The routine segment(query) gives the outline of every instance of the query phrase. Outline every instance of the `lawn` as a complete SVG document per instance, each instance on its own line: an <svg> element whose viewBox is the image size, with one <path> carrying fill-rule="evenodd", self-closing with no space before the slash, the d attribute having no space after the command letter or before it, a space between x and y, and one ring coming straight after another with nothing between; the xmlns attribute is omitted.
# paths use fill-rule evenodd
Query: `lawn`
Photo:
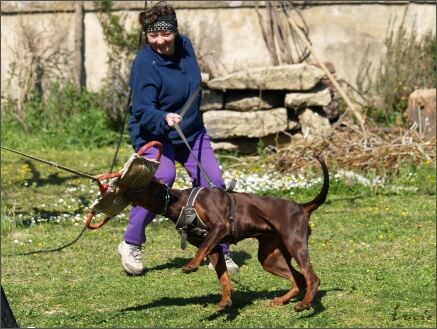
<svg viewBox="0 0 437 329"><path fill-rule="evenodd" d="M436 328L436 235L435 164L386 182L385 186L349 185L331 169L331 187L327 202L313 214L311 221L310 254L313 267L322 281L311 310L297 313L292 309L302 296L293 299L290 304L280 307L269 307L269 300L290 290L289 282L265 272L257 261L257 241L250 238L232 246L233 258L241 267L239 273L230 274L234 290L231 310L223 315L215 314L220 297L220 286L214 272L203 266L196 273L184 274L180 269L195 253L195 247L180 248L180 238L171 222L160 217L146 228L148 240L143 249L144 264L147 270L144 276L134 277L126 275L122 269L116 249L121 240L127 222L126 211L96 230L83 230L84 219L97 194L97 185L89 180L2 150L2 275L1 282L18 322L22 327L111 328L157 327L166 328L218 327L225 328L278 328L292 327L361 328L365 327L392 328ZM272 172L261 166L254 170L224 166L226 180L238 177L237 191L254 189L254 193L275 194L292 198L299 202L309 201L320 189L320 169L315 167L313 177L270 176ZM96 150L91 152L59 150L55 152L40 152L34 155L91 175L98 175L108 171L114 154L107 150ZM129 157L131 149L121 149L117 171ZM43 250L58 248L71 242L83 231L83 235L74 244L55 252L39 252ZM186 178L181 173L176 187L186 186Z"/></svg>

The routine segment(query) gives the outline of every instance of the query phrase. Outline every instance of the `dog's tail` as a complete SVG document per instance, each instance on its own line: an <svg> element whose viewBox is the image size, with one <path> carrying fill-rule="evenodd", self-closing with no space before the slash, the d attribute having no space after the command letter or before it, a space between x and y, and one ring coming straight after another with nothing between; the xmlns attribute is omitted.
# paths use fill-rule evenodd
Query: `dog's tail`
<svg viewBox="0 0 437 329"><path fill-rule="evenodd" d="M323 205L326 200L327 194L328 196L329 184L329 174L328 169L325 163L321 157L317 156L315 156L317 160L321 165L323 170L324 180L322 188L318 195L311 201L302 204L308 216L309 217L313 211L314 211L322 205Z"/></svg>

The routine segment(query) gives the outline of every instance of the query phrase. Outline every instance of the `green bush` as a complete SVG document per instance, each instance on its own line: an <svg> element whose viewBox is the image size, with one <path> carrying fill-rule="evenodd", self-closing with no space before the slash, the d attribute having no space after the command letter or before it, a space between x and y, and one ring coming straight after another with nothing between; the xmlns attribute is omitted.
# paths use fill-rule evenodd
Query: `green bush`
<svg viewBox="0 0 437 329"><path fill-rule="evenodd" d="M391 22L385 39L386 55L380 62L378 67L374 68L367 58L368 50L366 51L362 61L356 83L358 92L362 95L366 95L367 101L365 105L366 115L380 125L394 126L404 122L403 114L408 107L409 95L418 88L435 88L436 82L436 33L429 30L419 38L415 22L408 32L405 24L405 12L401 23L395 32L394 27L395 20Z"/></svg>
<svg viewBox="0 0 437 329"><path fill-rule="evenodd" d="M24 143L37 145L38 149L44 148L55 148L62 147L76 149L113 145L118 141L118 132L113 130L104 110L100 106L101 94L84 90L81 94L77 93L73 85L69 83L62 87L59 83L53 83L49 94L44 101L37 97L30 100L24 105L25 118L18 119L15 115L17 105L11 102L4 106L2 116L2 143L11 147L22 147Z"/></svg>

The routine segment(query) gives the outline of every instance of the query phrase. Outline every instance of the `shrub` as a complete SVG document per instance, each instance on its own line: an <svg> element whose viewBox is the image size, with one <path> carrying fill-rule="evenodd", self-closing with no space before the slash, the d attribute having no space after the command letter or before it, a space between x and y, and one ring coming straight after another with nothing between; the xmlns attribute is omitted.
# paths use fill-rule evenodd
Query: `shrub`
<svg viewBox="0 0 437 329"><path fill-rule="evenodd" d="M436 82L436 47L435 32L428 30L420 39L414 22L409 33L405 25L406 11L401 23L395 32L394 27L394 20L389 24L389 28L385 39L386 55L380 62L375 71L368 59L368 49L362 60L357 78L357 88L359 93L367 97L366 111L368 117L381 124L391 126L404 120L403 114L407 108L409 95L417 88L435 88Z"/></svg>
<svg viewBox="0 0 437 329"><path fill-rule="evenodd" d="M26 122L25 126L19 123L14 114L15 109L17 105L11 102L6 105L2 111L2 142L12 147L22 146L24 142L37 144L39 149L43 147L51 147L86 148L110 145L118 141L118 133L111 128L111 124L100 106L101 98L100 94L85 90L79 95L71 82L62 87L59 83L54 83L51 87L50 92L46 99L36 98L30 100L25 104Z"/></svg>

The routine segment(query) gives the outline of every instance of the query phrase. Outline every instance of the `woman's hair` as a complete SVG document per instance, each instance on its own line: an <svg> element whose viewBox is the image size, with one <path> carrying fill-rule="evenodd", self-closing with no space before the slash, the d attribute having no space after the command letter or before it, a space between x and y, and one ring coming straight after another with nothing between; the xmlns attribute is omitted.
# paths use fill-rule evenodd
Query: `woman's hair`
<svg viewBox="0 0 437 329"><path fill-rule="evenodd" d="M163 22L164 28L161 27L161 30L168 30L172 31L173 28L177 32L177 23L176 14L174 9L171 5L167 5L166 1L161 1L156 4L150 9L144 12L140 13L138 18L139 22L143 28L146 33L150 31L155 25L155 30L157 30L156 27L157 23L162 20ZM165 19L158 19L164 16L169 16Z"/></svg>

